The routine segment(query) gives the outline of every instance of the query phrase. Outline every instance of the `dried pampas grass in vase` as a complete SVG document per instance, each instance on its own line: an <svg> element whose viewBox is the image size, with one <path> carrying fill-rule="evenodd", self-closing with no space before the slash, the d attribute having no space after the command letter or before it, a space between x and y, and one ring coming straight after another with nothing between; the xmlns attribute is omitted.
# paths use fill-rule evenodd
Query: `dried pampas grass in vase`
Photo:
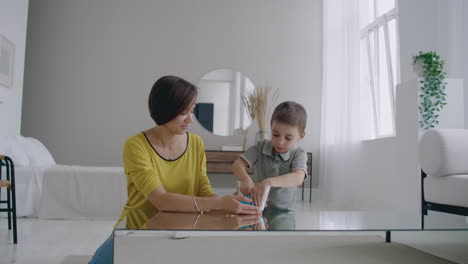
<svg viewBox="0 0 468 264"><path fill-rule="evenodd" d="M258 87L251 91L244 91L242 97L244 105L247 109L252 120L257 120L259 130L257 133L255 141L267 139L268 135L266 131L266 126L267 118L266 116L269 102L274 103L277 99L279 93L278 89L273 90L271 86L266 86Z"/></svg>

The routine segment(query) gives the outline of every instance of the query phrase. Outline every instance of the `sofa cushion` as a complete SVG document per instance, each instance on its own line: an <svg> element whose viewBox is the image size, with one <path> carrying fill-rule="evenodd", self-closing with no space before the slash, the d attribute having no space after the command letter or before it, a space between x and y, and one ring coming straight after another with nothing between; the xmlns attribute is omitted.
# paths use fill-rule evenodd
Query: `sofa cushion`
<svg viewBox="0 0 468 264"><path fill-rule="evenodd" d="M468 175L452 175L447 177L426 177L424 181L424 197L427 202L432 202L442 204L452 205L457 206L468 207Z"/></svg>
<svg viewBox="0 0 468 264"><path fill-rule="evenodd" d="M420 141L419 146L419 155L421 168L426 172L428 176L437 177L452 175L459 175L468 174L468 130L462 129L432 129L425 132Z"/></svg>
<svg viewBox="0 0 468 264"><path fill-rule="evenodd" d="M29 166L34 167L46 168L51 166L56 165L56 163L50 152L48 150L38 139L30 137L20 137L19 142L28 157L29 161Z"/></svg>

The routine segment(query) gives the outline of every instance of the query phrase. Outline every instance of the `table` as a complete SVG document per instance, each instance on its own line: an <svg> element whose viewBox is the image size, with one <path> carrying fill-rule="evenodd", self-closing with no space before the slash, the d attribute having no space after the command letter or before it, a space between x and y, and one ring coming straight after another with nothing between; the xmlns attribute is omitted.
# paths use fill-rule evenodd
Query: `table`
<svg viewBox="0 0 468 264"><path fill-rule="evenodd" d="M353 235L359 234L384 235L384 239L375 238L365 243L392 244L391 234L405 232L468 232L468 223L463 219L459 218L446 220L444 215L431 215L435 219L429 219L425 230L421 230L419 214L415 213L396 213L321 210L299 208L295 211L265 211L262 217L234 215L221 211L211 211L203 214L187 213L160 212L139 223L129 218L119 224L114 231L114 263L126 263L137 256L139 263L145 263L152 258L170 259L172 254L176 253L175 249L181 250L177 260L206 257L206 248L217 248L215 255L234 257L232 251L243 253L246 249L245 243L261 244L266 246L259 246L249 252L249 258L256 261L264 256L268 256L264 263L271 263L272 258L277 262L283 260L286 253L282 251L280 247L301 248L300 254L292 254L293 258L287 263L304 263L304 258L310 255L305 248L312 243L320 243L326 241L325 245L333 247L348 243L352 243ZM444 223L451 224L443 228ZM323 233L327 236L316 236ZM442 221L437 223L439 216ZM135 215L142 215L136 211ZM280 239L281 243L276 242Z"/></svg>

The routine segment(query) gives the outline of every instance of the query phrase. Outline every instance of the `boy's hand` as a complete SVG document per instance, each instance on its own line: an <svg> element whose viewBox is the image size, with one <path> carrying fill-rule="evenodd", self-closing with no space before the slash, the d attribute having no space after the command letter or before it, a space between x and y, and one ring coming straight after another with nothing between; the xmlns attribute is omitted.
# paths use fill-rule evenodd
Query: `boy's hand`
<svg viewBox="0 0 468 264"><path fill-rule="evenodd" d="M251 195L252 190L255 186L251 179L250 179L246 181L240 181L240 191L244 196Z"/></svg>
<svg viewBox="0 0 468 264"><path fill-rule="evenodd" d="M264 180L261 182L256 186L252 189L251 194L252 199L255 205L260 206L262 199L263 195L267 188L267 186L271 186L268 182L267 180Z"/></svg>

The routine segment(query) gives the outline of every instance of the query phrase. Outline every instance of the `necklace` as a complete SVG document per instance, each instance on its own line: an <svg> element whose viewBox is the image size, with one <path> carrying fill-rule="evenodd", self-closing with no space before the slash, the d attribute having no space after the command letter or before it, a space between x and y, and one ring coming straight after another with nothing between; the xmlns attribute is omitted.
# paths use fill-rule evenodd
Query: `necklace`
<svg viewBox="0 0 468 264"><path fill-rule="evenodd" d="M166 160L172 161L174 156L172 151L167 148L161 147L160 149L159 146L157 151L155 147L155 149L159 156Z"/></svg>
<svg viewBox="0 0 468 264"><path fill-rule="evenodd" d="M156 134L153 138L153 134L154 132L149 131L145 133L144 132L145 136L152 146L158 155L164 159L171 161L174 160L173 157L173 152L171 151L169 146L165 144L163 144L162 140L158 140L155 138L157 138ZM156 142L150 142L150 140L148 138L147 134L151 135L149 136ZM167 159L166 157L167 154Z"/></svg>
<svg viewBox="0 0 468 264"><path fill-rule="evenodd" d="M167 154L169 162L170 161L174 160L173 159L172 156L173 158L172 152L170 150L166 149L164 152Z"/></svg>

